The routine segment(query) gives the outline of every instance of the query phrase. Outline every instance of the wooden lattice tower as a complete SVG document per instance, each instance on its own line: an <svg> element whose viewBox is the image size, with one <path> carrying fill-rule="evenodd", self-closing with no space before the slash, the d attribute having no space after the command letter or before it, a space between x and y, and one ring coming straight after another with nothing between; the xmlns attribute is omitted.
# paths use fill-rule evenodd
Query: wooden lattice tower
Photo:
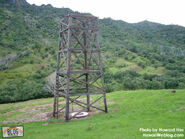
<svg viewBox="0 0 185 139"><path fill-rule="evenodd" d="M97 17L85 15L70 14L63 17L60 23L59 46L57 64L56 77L56 81L54 101L54 105L53 116L57 118L60 111L65 110L65 120L67 121L69 120L78 114L83 111L89 111L91 107L102 111L107 112L106 93L104 87L104 80L103 76L102 63L100 51L100 47L98 37L98 21ZM69 116L69 105L72 103L82 107L82 109L78 111L78 113L72 117ZM59 108L59 97L64 97L66 101L64 108ZM93 105L101 99L103 99L104 108L103 109ZM92 102L91 103L90 96L94 94L99 94L100 97ZM77 99L81 96L86 96L86 103L82 102Z"/></svg>

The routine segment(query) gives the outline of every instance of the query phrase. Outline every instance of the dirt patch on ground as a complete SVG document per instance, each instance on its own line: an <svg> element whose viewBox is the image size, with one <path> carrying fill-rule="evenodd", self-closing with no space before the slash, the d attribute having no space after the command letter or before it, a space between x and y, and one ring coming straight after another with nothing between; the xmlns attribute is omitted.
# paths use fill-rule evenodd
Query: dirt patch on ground
<svg viewBox="0 0 185 139"><path fill-rule="evenodd" d="M33 106L29 106L21 109L17 109L6 113L2 115L9 117L10 118L7 118L4 122L3 120L2 124L13 123L23 123L39 121L47 120L52 110L53 106L53 104L43 104L45 105ZM66 103L64 102L60 102L59 105L63 105ZM11 117L8 115L17 115L15 116ZM16 114L17 113L19 114Z"/></svg>
<svg viewBox="0 0 185 139"><path fill-rule="evenodd" d="M46 124L50 123L50 118L51 120L52 114L53 104L43 104L45 105L33 106L29 106L21 109L17 109L3 114L3 115L9 117L7 118L2 123L2 124L13 123L23 123L39 121L46 121L45 125ZM84 119L90 117L95 114L100 113L102 113L102 111L97 110L93 108L92 108L90 112L88 112L88 116L87 117L79 118L74 118L71 120L77 120ZM77 112L81 110L83 108L75 104L72 105L70 105L70 113L75 112ZM58 120L59 119L63 121L64 121L64 117L65 113L64 109L60 112ZM95 106L103 108L103 100L102 102L98 102L95 104L93 105ZM65 104L65 101L63 101L59 103L61 109ZM87 100L84 98L82 98L77 100L84 102ZM114 102L108 101L108 105L116 104ZM14 115L13 117L9 115Z"/></svg>
<svg viewBox="0 0 185 139"><path fill-rule="evenodd" d="M179 108L175 110L180 111L185 110L185 107L179 107Z"/></svg>

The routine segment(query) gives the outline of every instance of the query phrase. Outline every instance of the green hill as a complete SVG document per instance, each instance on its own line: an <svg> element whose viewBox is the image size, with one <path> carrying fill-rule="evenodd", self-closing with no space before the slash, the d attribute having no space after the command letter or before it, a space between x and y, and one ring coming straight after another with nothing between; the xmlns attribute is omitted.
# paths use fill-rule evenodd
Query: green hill
<svg viewBox="0 0 185 139"><path fill-rule="evenodd" d="M24 138L29 139L37 138L42 139L52 139L58 138L71 139L77 139L81 138L86 139L112 139L116 138L121 139L137 139L144 138L142 134L154 134L158 133L163 134L168 134L172 138L175 134L182 135L185 133L183 131L167 132L158 131L156 132L149 132L140 131L140 128L149 129L155 128L159 130L159 128L164 129L184 128L185 114L185 90L178 90L174 91L166 90L141 90L137 91L123 91L115 92L107 94L109 113L95 113L89 117L84 119L78 120L73 120L67 123L60 119L58 120L50 119L48 123L47 121L32 122L30 121L39 120L45 120L43 116L47 115L52 109L52 105L53 99L51 98L39 99L22 102L6 104L0 104L0 122L4 121L1 126L24 125ZM21 123L23 122L30 122L28 123ZM184 137L180 136L179 139ZM154 137L157 138L162 138L160 137Z"/></svg>
<svg viewBox="0 0 185 139"><path fill-rule="evenodd" d="M176 89L185 88L185 27L174 25L164 25L147 21L132 24L117 20L113 20L109 18L99 19L100 46L101 45L105 75L106 90L109 92L120 90L151 89L167 89L171 88ZM1 95L0 99L0 103L12 102L52 96L47 91L43 89L47 81L48 76L54 72L56 67L57 49L59 26L59 22L63 15L75 12L67 8L55 8L50 5L43 5L41 6L31 5L24 0L1 0L0 3L0 71L0 91Z"/></svg>

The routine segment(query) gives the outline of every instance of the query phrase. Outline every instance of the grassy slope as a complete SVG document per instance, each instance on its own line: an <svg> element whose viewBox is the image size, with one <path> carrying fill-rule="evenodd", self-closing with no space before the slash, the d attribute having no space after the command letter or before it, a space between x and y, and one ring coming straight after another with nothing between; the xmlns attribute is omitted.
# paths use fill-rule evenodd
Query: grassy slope
<svg viewBox="0 0 185 139"><path fill-rule="evenodd" d="M46 125L43 125L44 122L35 122L23 124L25 132L24 138L33 139L33 138L37 139L66 138L112 138L124 138L128 139L137 138L142 138L142 134L139 130L139 128L184 128L185 122L185 100L184 102L185 94L185 90L177 90L176 93L173 93L168 90L140 90L138 91L123 91L107 94L108 101L116 102L113 104L109 104L109 113L107 114L102 113L94 115L89 118L81 120L74 120L67 123L58 123ZM3 116L3 113L17 109L23 108L28 106L48 104L52 103L52 98L47 99L31 100L29 101L16 103L14 104L1 104L0 106L1 116L0 121L5 120L1 118L9 118ZM9 125L16 125L14 124L6 124Z"/></svg>

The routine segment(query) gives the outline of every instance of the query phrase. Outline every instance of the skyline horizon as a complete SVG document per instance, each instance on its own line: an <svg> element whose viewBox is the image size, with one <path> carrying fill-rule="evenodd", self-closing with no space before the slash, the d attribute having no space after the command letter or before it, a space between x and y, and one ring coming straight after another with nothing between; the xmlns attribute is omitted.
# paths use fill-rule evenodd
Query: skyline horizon
<svg viewBox="0 0 185 139"><path fill-rule="evenodd" d="M38 6L44 5L48 5L49 3L52 7L59 8L68 8L72 10L72 11L76 11L82 13L89 13L99 18L100 19L106 18L110 18L114 20L121 20L125 22L133 24L136 23L144 22L145 21L157 23L167 25L176 25L180 26L185 27L185 22L183 21L184 23L183 24L175 22L169 22L171 21L166 22L168 21L164 22L156 19L157 20L155 20L151 18L140 18L140 20L136 20L139 18L139 14L138 16L137 14L135 20L134 17L129 17L133 19L134 20L130 20L126 18L124 18L121 16L114 17L110 15L111 16L101 16L101 12L100 15L96 15L98 14L92 12L91 10L87 11L82 10L82 8L80 11L80 8L78 9L73 8L73 6L70 7L64 4L65 5L56 5L57 3L57 0L55 0L56 3L53 3L49 1L50 2L42 2L38 0L35 3L35 0L28 0L26 1L30 4L34 4ZM65 0L63 0L64 3ZM70 0L72 1L74 0Z"/></svg>

